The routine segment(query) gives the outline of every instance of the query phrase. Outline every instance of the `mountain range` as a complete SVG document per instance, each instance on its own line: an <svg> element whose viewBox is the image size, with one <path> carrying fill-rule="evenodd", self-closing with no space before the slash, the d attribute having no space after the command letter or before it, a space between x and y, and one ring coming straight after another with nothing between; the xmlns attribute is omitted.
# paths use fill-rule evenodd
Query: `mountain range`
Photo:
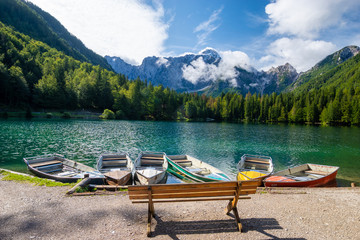
<svg viewBox="0 0 360 240"><path fill-rule="evenodd" d="M306 72L298 73L295 68L288 63L277 67L273 67L267 71L259 71L252 67L244 64L241 66L226 66L223 61L220 55L216 50L208 48L196 54L187 54L183 56L175 57L148 57L144 59L141 65L135 66L127 63L118 57L105 56L108 62L117 73L121 73L132 79L138 78L149 81L154 85L162 84L163 86L171 88L181 92L200 92L209 95L218 95L222 92L237 92L243 94L249 92L253 93L270 94L274 92L279 93L285 91L292 91L307 83L311 80L336 67L359 53L360 48L356 46L348 46L328 56ZM226 75L225 71L231 70L232 74Z"/></svg>
<svg viewBox="0 0 360 240"><path fill-rule="evenodd" d="M314 88L325 87L330 84L334 86L346 84L338 80L346 76L357 76L358 61L354 58L360 50L358 46L348 46L328 56L306 72L299 73L288 63L281 66L273 67L267 71L258 70L244 63L239 63L234 66L213 48L207 48L197 54L191 53L176 57L158 57L154 56L145 58L140 66L130 65L119 57L101 56L89 49L78 39L70 33L66 29L61 23L49 14L30 2L23 0L0 0L0 21L18 31L46 44L71 57L82 62L87 62L124 75L129 79L139 79L150 82L154 85L162 85L180 92L196 92L208 95L217 96L224 92L234 92L243 94L252 93L268 94L295 91L295 92L308 91Z"/></svg>

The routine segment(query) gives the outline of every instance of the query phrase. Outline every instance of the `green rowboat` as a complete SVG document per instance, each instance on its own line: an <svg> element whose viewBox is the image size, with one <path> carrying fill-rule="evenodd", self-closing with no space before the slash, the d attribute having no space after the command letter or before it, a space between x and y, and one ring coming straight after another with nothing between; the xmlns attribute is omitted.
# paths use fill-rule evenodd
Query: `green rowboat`
<svg viewBox="0 0 360 240"><path fill-rule="evenodd" d="M166 155L169 164L168 171L169 172L179 178L183 180L191 181L196 182L205 182L226 181L230 181L230 177L220 170L208 164L188 155Z"/></svg>

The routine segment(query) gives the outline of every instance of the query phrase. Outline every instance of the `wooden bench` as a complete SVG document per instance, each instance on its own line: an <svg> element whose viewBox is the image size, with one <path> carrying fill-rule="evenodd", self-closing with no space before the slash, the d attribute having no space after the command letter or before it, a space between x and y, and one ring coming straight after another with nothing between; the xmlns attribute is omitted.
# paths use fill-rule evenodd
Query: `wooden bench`
<svg viewBox="0 0 360 240"><path fill-rule="evenodd" d="M238 199L250 199L249 194L253 194L256 192L258 181L230 181L228 182L195 183L189 184L165 184L134 186L128 186L128 191L129 199L134 203L148 203L148 213L147 236L150 236L151 232L151 221L152 217L155 217L154 203L184 202L193 201L213 201L224 200L229 202L225 210L226 214L228 214L233 211L238 230L241 231L242 227L237 209L237 205Z"/></svg>

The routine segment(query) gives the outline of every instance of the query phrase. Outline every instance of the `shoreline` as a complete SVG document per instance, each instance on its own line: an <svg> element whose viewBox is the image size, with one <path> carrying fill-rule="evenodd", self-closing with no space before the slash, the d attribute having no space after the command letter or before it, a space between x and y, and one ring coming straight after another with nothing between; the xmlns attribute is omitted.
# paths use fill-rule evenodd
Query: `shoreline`
<svg viewBox="0 0 360 240"><path fill-rule="evenodd" d="M155 204L155 211L160 219L152 221L153 239L209 239L274 239L279 238L294 239L353 239L360 232L360 187L352 188L273 188L268 191L261 189L248 200L239 200L238 209L244 233L237 232L234 217L224 215L225 201L178 203L163 203ZM77 196L64 196L69 187L47 187L2 180L0 174L0 188L2 192L0 196L0 222L2 226L0 230L0 239L132 239L146 239L147 204L131 204L126 192L117 192L111 195Z"/></svg>

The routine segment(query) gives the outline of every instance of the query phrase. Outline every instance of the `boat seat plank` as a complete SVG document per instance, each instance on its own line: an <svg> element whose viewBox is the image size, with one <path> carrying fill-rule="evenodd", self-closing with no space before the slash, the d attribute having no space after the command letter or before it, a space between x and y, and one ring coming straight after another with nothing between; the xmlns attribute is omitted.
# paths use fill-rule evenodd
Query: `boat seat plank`
<svg viewBox="0 0 360 240"><path fill-rule="evenodd" d="M127 162L126 160L110 160L112 161L108 161L102 162L102 166L126 166Z"/></svg>
<svg viewBox="0 0 360 240"><path fill-rule="evenodd" d="M159 157L147 156L142 156L141 159L157 160L164 160L164 158L163 157Z"/></svg>
<svg viewBox="0 0 360 240"><path fill-rule="evenodd" d="M189 162L193 162L191 160L185 159L178 159L174 160L171 161L178 163Z"/></svg>
<svg viewBox="0 0 360 240"><path fill-rule="evenodd" d="M245 162L251 163L262 164L270 165L270 163L268 161L256 160L251 159L250 161L250 159L246 159Z"/></svg>
<svg viewBox="0 0 360 240"><path fill-rule="evenodd" d="M308 170L304 172L307 174L314 174L321 175L325 176L329 174L329 173L321 171L318 171Z"/></svg>
<svg viewBox="0 0 360 240"><path fill-rule="evenodd" d="M141 165L147 165L145 164L152 165L161 165L165 162L164 161L156 160L141 160Z"/></svg>
<svg viewBox="0 0 360 240"><path fill-rule="evenodd" d="M192 161L190 160L189 160L186 158L173 159L169 158L173 161L176 162L188 161Z"/></svg>
<svg viewBox="0 0 360 240"><path fill-rule="evenodd" d="M128 159L119 157L110 158L106 157L107 158L103 158L102 161L106 161L121 160L125 160L125 161Z"/></svg>
<svg viewBox="0 0 360 240"><path fill-rule="evenodd" d="M61 164L62 162L63 161L55 160L51 160L53 161L48 161L35 163L29 164L31 167L37 167L49 165L56 164Z"/></svg>
<svg viewBox="0 0 360 240"><path fill-rule="evenodd" d="M230 181L228 182L193 183L189 184L161 184L142 186L129 186L128 191L129 199L134 203L148 203L148 216L147 235L150 236L151 230L151 221L152 217L155 217L154 203L182 202L197 201L215 201L224 200L229 202L226 208L226 215L233 211L238 230L241 231L242 227L237 210L237 203L239 199L250 199L249 194L254 194L257 189L257 181Z"/></svg>
<svg viewBox="0 0 360 240"><path fill-rule="evenodd" d="M46 173L50 173L61 172L62 170L62 168L56 168L58 169L53 169L45 171L42 172Z"/></svg>

